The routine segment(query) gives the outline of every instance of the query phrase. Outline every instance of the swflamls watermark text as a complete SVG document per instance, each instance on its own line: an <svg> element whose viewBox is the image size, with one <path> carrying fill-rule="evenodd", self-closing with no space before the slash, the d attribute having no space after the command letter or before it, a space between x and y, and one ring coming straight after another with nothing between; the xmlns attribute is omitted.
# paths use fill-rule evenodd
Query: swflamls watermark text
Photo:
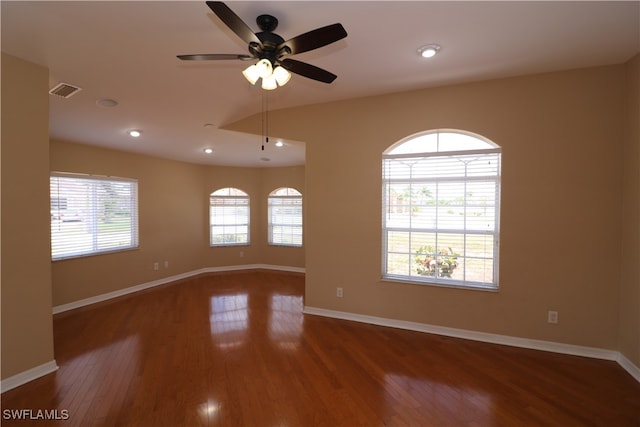
<svg viewBox="0 0 640 427"><path fill-rule="evenodd" d="M40 409L4 409L2 412L2 418L6 420L66 420L70 417L68 409L57 410L59 409L46 410Z"/></svg>

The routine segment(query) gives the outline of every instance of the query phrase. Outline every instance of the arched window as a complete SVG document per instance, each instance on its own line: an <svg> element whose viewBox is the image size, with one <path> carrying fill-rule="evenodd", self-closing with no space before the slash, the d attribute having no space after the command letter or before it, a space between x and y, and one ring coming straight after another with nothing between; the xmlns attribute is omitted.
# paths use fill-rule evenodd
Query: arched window
<svg viewBox="0 0 640 427"><path fill-rule="evenodd" d="M223 188L210 193L210 246L248 245L250 241L250 212L249 197L247 193L235 188Z"/></svg>
<svg viewBox="0 0 640 427"><path fill-rule="evenodd" d="M439 130L414 135L391 146L383 155L383 275L386 279L454 286L498 289L498 267L501 155L501 148L483 137L462 131Z"/></svg>
<svg viewBox="0 0 640 427"><path fill-rule="evenodd" d="M275 190L269 194L268 203L268 241L270 245L294 246L301 247L303 231L302 224L303 220L302 207L302 194L294 188L283 187Z"/></svg>

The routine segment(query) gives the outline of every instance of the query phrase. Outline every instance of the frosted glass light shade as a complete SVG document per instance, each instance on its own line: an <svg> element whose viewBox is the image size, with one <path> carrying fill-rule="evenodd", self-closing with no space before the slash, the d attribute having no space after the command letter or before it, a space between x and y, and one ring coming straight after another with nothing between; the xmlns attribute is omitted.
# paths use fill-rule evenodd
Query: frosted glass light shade
<svg viewBox="0 0 640 427"><path fill-rule="evenodd" d="M258 73L258 69L255 64L248 67L242 72L245 77L250 83L250 84L254 85L260 77Z"/></svg>
<svg viewBox="0 0 640 427"><path fill-rule="evenodd" d="M278 85L283 86L290 80L291 76L291 74L286 69L281 66L277 66L273 72L273 75L278 84Z"/></svg>
<svg viewBox="0 0 640 427"><path fill-rule="evenodd" d="M273 74L266 77L262 78L262 88L266 90L273 90L277 88L277 83L276 79L273 75Z"/></svg>
<svg viewBox="0 0 640 427"><path fill-rule="evenodd" d="M259 77L263 78L263 79L271 75L273 70L272 65L270 61L266 59L262 59L256 64L257 70Z"/></svg>

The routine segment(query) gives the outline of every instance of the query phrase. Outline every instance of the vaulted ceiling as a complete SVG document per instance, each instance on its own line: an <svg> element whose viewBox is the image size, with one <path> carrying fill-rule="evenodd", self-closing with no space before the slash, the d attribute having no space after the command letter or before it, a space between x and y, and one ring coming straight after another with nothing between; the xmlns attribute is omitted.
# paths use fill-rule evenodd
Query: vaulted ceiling
<svg viewBox="0 0 640 427"><path fill-rule="evenodd" d="M49 68L51 87L63 81L83 89L68 99L50 96L50 135L55 138L196 163L260 167L304 164L304 142L285 140L283 148L270 144L261 151L262 138L219 129L225 124L262 111L266 92L249 84L240 73L249 63L241 61L180 62L176 54L216 53L247 54L247 46L215 16L203 1L117 1L45 1L41 2L5 1L1 3L2 51ZM267 13L279 18L278 32L285 40L319 27L338 22L344 26L349 36L333 44L293 57L338 74L338 78L328 85L295 74L287 85L267 93L268 108L274 109L402 91L527 74L624 63L640 51L640 2L580 1L511 2L363 1L245 1L225 3L257 32L256 16ZM441 46L438 55L425 61L417 52L421 46L433 43ZM143 134L134 140L126 132L138 128ZM116 100L117 106L108 106L106 100ZM213 148L213 154L204 154L205 147Z"/></svg>

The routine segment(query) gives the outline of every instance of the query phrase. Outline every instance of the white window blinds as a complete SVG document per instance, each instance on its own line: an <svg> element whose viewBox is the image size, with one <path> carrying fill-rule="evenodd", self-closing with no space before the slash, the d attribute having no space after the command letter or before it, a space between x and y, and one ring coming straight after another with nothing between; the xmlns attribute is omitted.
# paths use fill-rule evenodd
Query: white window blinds
<svg viewBox="0 0 640 427"><path fill-rule="evenodd" d="M129 179L57 173L53 173L50 178L51 228L51 251L53 260L83 256L138 247L137 181Z"/></svg>
<svg viewBox="0 0 640 427"><path fill-rule="evenodd" d="M293 188L284 187L271 192L268 199L269 221L269 231L268 236L270 245L295 246L299 247L302 246L303 229L302 194Z"/></svg>
<svg viewBox="0 0 640 427"><path fill-rule="evenodd" d="M225 188L214 191L210 196L210 242L211 246L220 246L245 245L249 244L250 232L250 214L249 197L247 193L235 188Z"/></svg>
<svg viewBox="0 0 640 427"><path fill-rule="evenodd" d="M446 133L441 139L434 133L416 138L394 148L383 156L383 237L384 243L383 274L386 278L452 285L497 288L499 227L500 176L501 149L481 139L462 134L458 140L455 133ZM447 149L452 151L438 151L438 147ZM425 152L418 153L421 145Z"/></svg>

